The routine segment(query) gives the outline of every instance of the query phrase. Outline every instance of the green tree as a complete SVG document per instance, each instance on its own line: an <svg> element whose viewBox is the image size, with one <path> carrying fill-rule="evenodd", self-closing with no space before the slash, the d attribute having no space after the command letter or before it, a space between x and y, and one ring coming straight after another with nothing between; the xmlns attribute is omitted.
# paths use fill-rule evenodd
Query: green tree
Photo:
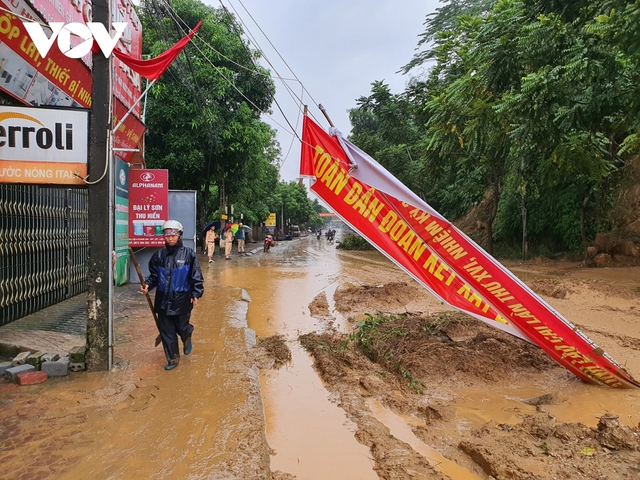
<svg viewBox="0 0 640 480"><path fill-rule="evenodd" d="M406 93L413 106L414 120L421 133L421 161L425 162L423 180L432 186L425 197L444 214L460 215L487 190L492 192L493 205L488 224L496 219L497 238L512 242L518 234L525 235L529 227L532 240L560 249L581 247L601 228L617 177L629 154L638 152L638 54L640 47L637 37L640 16L636 3L614 0L605 3L592 0L561 2L553 0L501 0L494 2L453 0L427 19L421 46L428 48L416 55L405 71L421 66L425 61L435 61L427 77L411 81Z"/></svg>
<svg viewBox="0 0 640 480"><path fill-rule="evenodd" d="M421 188L423 184L420 180L420 165L418 159L417 143L420 137L418 130L413 123L410 110L411 106L405 95L392 95L388 85L379 81L372 83L371 95L367 97L360 97L357 101L358 107L349 111L352 128L349 140L370 155L415 193L422 196L424 193Z"/></svg>
<svg viewBox="0 0 640 480"><path fill-rule="evenodd" d="M233 17L223 10L207 6L196 0L176 0L170 4L147 0L143 4L140 15L144 29L144 52L155 56L180 38L200 20L204 22L196 36L152 89L148 100L146 121L147 127L146 152L147 164L153 168L166 168L170 170L170 188L197 190L200 222L204 223L215 211L216 200L211 197L216 193L223 196L223 203L243 205L249 218L257 219L265 213L256 198L263 197L276 181L277 173L273 165L279 150L275 141L275 132L259 118L261 113L269 109L275 89L267 71L257 65L258 52L250 49Z"/></svg>
<svg viewBox="0 0 640 480"><path fill-rule="evenodd" d="M285 224L311 226L319 224L320 220L314 207L314 203L308 198L306 189L295 180L290 182L279 182L267 201L271 212L275 212L280 220L277 225L281 228Z"/></svg>

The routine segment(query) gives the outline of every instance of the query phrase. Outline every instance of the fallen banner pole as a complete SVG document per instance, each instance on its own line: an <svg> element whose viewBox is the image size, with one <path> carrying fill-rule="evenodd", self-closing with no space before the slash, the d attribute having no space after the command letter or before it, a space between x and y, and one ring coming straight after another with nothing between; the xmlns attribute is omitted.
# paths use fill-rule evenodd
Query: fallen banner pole
<svg viewBox="0 0 640 480"><path fill-rule="evenodd" d="M300 174L311 178L310 189L330 206L333 212L421 284L444 302L494 327L538 345L558 363L584 381L616 387L636 387L640 385L628 372L514 275L360 149L338 135L331 136L305 115L304 119Z"/></svg>

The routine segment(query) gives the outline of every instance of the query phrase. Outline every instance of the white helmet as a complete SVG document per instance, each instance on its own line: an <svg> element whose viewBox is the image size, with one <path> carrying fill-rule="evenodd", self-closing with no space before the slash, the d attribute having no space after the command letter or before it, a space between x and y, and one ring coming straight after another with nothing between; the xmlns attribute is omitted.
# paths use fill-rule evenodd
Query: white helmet
<svg viewBox="0 0 640 480"><path fill-rule="evenodd" d="M168 220L164 222L162 226L162 230L164 231L168 229L177 230L181 235L183 232L183 227L181 223L177 221L173 220Z"/></svg>

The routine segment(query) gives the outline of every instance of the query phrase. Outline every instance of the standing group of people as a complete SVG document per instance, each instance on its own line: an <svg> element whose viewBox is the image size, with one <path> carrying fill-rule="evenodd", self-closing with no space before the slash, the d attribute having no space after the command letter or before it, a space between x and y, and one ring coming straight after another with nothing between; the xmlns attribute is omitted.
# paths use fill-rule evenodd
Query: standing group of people
<svg viewBox="0 0 640 480"><path fill-rule="evenodd" d="M223 229L222 234L222 238L224 241L225 253L225 257L228 261L231 257L232 248L234 237L237 242L238 246L237 248L238 254L245 255L245 243L246 235L242 223L238 223L238 229L235 234L232 231L231 224L227 224ZM213 262L213 255L215 251L215 241L220 239L220 237L216 232L215 227L213 224L206 233L205 240L209 264Z"/></svg>

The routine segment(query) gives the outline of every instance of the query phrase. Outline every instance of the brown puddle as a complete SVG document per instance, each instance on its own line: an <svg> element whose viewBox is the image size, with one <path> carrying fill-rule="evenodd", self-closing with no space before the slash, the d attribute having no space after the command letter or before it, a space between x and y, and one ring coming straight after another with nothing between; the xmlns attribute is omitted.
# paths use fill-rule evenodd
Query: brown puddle
<svg viewBox="0 0 640 480"><path fill-rule="evenodd" d="M0 478L128 478L212 478L212 472L219 472L225 479L247 470L241 463L253 464L257 472L266 471L266 442L258 449L263 434L261 408L248 402L245 385L255 384L255 389L260 388L256 371L252 380L249 370L228 372L227 364L242 364L247 351L234 345L244 346L244 330L230 326L242 303L237 301L238 289L226 289L215 285L213 274L205 272L207 289L192 317L194 327L194 349L190 356L182 355L179 367L169 373L162 368L166 362L160 346L154 349L153 344L157 331L142 295L138 314L132 312L129 327L123 327L128 338L116 348L117 367L108 372L74 374L31 387L0 385L0 397L12 398L13 403L0 407Z"/></svg>
<svg viewBox="0 0 640 480"><path fill-rule="evenodd" d="M227 269L220 276L227 285L243 286L249 293L252 301L249 306L248 323L259 338L266 338L278 333L284 335L292 354L292 362L278 370L261 371L260 377L266 420L266 428L269 445L275 453L271 456L271 470L284 472L306 479L348 478L355 479L374 479L379 477L373 471L368 449L354 438L355 427L347 418L344 411L335 404L314 370L309 356L297 341L298 335L327 328L326 324L310 316L308 305L319 292L333 288L339 275L340 263L323 251L314 239L304 239L297 245L286 245L287 253L277 252L284 249L282 245L271 250L268 257L261 257L259 266Z"/></svg>
<svg viewBox="0 0 640 480"><path fill-rule="evenodd" d="M194 350L190 356L182 356L180 366L172 372L163 371L163 356L159 348L153 355L158 365L145 365L135 372L136 382L126 401L115 406L115 411L96 421L94 438L100 439L101 448L92 450L80 464L69 472L68 478L103 477L106 472L117 478L136 476L140 478L181 477L206 478L227 455L225 442L238 433L232 425L233 419L237 419L235 412L246 399L246 394L225 382L225 364L231 357L242 354L225 348L230 336L241 335L238 331L225 325L221 320L225 315L231 316L235 305L234 299L209 290L198 305L198 313L193 320L196 329L194 333Z"/></svg>
<svg viewBox="0 0 640 480"><path fill-rule="evenodd" d="M442 456L439 452L427 445L415 436L411 428L412 427L425 425L423 421L414 417L403 415L399 415L386 408L375 399L369 397L367 404L374 417L386 426L394 437L408 444L414 450L423 456L435 470L452 479L459 480L477 480L481 478L469 470L456 464Z"/></svg>
<svg viewBox="0 0 640 480"><path fill-rule="evenodd" d="M249 309L249 325L261 339L279 333L286 337L293 356L292 364L275 371L262 371L261 383L267 421L267 434L270 447L277 453L271 457L271 468L296 475L300 478L336 478L337 474L352 478L373 478L367 449L358 444L353 437L355 427L347 420L343 411L330 401L330 396L315 372L308 356L295 339L301 334L334 328L343 333L351 328L343 314L335 310L333 294L343 281L341 272L344 265L351 269L378 271L396 268L378 254L357 254L336 251L318 244L314 238L288 245L286 252L273 250L270 257L261 257L259 266L235 270L230 284L246 287L253 299ZM489 421L509 425L520 423L522 415L536 413L536 407L522 402L526 399L562 389L558 405L542 405L542 409L555 417L558 422L580 422L594 428L604 409L621 411L617 404L634 405L640 404L640 392L636 390L616 390L596 387L577 381L568 389L564 378L561 387L549 383L548 379L533 383L526 382L516 383L480 391L452 387L448 391L454 395L443 402L454 408L456 419L443 434L455 439L463 431L479 427ZM441 473L455 479L480 478L472 472L443 457L434 449L417 438L411 431L416 419L395 414L375 400L369 398L368 405L374 417L389 428L393 435L407 443L424 457ZM322 291L326 295L330 320L310 316L309 305ZM636 409L630 409L619 422L624 425L637 425L640 417ZM450 308L434 300L434 310ZM322 461L331 457L331 462Z"/></svg>

